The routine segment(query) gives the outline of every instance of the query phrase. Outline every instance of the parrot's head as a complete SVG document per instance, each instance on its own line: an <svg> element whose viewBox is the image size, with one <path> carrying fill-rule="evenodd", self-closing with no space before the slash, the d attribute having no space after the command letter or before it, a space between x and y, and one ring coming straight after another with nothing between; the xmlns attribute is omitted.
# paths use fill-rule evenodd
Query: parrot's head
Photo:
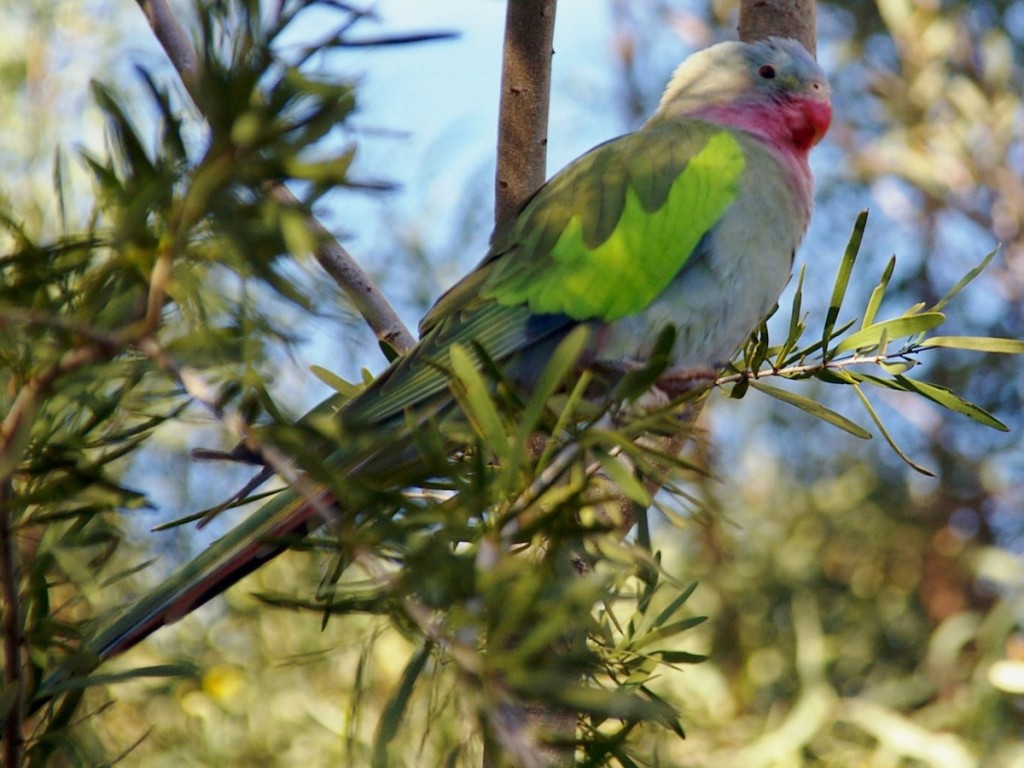
<svg viewBox="0 0 1024 768"><path fill-rule="evenodd" d="M772 144L805 153L823 137L831 122L831 92L824 73L815 60L798 41L786 38L772 37L752 43L726 42L717 44L692 55L678 67L667 87L653 119L686 117L701 119L742 129Z"/></svg>

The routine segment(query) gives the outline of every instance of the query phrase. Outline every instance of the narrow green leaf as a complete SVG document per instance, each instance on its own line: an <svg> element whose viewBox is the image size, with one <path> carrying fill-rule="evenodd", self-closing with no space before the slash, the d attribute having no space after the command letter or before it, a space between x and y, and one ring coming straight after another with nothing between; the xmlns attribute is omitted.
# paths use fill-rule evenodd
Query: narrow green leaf
<svg viewBox="0 0 1024 768"><path fill-rule="evenodd" d="M854 422L820 403L792 392L767 385L758 381L754 381L750 384L757 390L802 410L857 437L870 440L873 435Z"/></svg>
<svg viewBox="0 0 1024 768"><path fill-rule="evenodd" d="M744 351L744 360L745 366L748 370L755 371L759 370L762 366L767 358L768 346L769 343L767 325L766 321L761 323L757 329L752 333L749 341Z"/></svg>
<svg viewBox="0 0 1024 768"><path fill-rule="evenodd" d="M905 373L915 367L917 363L911 360L906 360L894 363L884 362L879 362L878 365L887 373L893 376L897 376Z"/></svg>
<svg viewBox="0 0 1024 768"><path fill-rule="evenodd" d="M883 355L887 354L887 350L890 339L889 333L890 329L888 328L883 328L882 334L877 343L877 350L879 354Z"/></svg>
<svg viewBox="0 0 1024 768"><path fill-rule="evenodd" d="M1007 354L1024 354L1024 340L996 337L944 336L936 336L925 339L920 343L920 347L936 347L951 348L990 353Z"/></svg>
<svg viewBox="0 0 1024 768"><path fill-rule="evenodd" d="M966 416L984 425L1003 432L1008 432L1009 428L985 410L965 400L951 391L943 387L903 376L896 376L894 380L905 386L907 390L915 392L948 409Z"/></svg>
<svg viewBox="0 0 1024 768"><path fill-rule="evenodd" d="M322 367L316 365L312 365L309 370L322 382L343 396L347 399L352 398L361 391L360 387L347 381L336 374Z"/></svg>
<svg viewBox="0 0 1024 768"><path fill-rule="evenodd" d="M555 428L551 431L551 435L560 435L567 425L572 422L592 380L592 374L585 370L576 382L572 390L566 399L565 404L556 421ZM558 448L558 440L551 440L542 452L536 463L537 470L546 467Z"/></svg>
<svg viewBox="0 0 1024 768"><path fill-rule="evenodd" d="M898 445L889 433L877 413L864 393L858 384L851 380L851 384L861 401L864 407L893 451L906 463L912 468L922 474L931 477L935 477L935 474L913 461ZM847 372L841 372L842 375Z"/></svg>
<svg viewBox="0 0 1024 768"><path fill-rule="evenodd" d="M663 663L672 664L695 664L704 662L708 659L708 655L690 653L682 651L676 651L667 650L651 652L655 655L658 656Z"/></svg>
<svg viewBox="0 0 1024 768"><path fill-rule="evenodd" d="M840 264L834 284L833 291L822 334L822 348L827 349L845 296L853 266L857 257L862 240L868 217L868 211L862 211L858 216L849 241Z"/></svg>
<svg viewBox="0 0 1024 768"><path fill-rule="evenodd" d="M748 390L750 385L750 377L744 376L736 382L729 392L729 397L733 399L742 399Z"/></svg>
<svg viewBox="0 0 1024 768"><path fill-rule="evenodd" d="M941 311L949 301L957 295L983 271L999 251L998 247L987 254L981 262L981 263L971 270L940 300L928 311Z"/></svg>
<svg viewBox="0 0 1024 768"><path fill-rule="evenodd" d="M61 234L66 236L68 232L67 201L68 190L65 183L64 162L64 155L59 147L54 152L53 175L54 188L57 198L58 218L60 225L60 230Z"/></svg>
<svg viewBox="0 0 1024 768"><path fill-rule="evenodd" d="M866 309L862 323L862 328L865 328L873 324L894 270L896 259L895 255L890 258L878 283L873 290Z"/></svg>
<svg viewBox="0 0 1024 768"><path fill-rule="evenodd" d="M669 705L660 701L652 701L618 691L607 691L595 688L579 686L570 686L552 690L549 694L551 701L576 711L589 714L596 717L630 720L635 719L640 720L649 719L672 728L676 718L675 710Z"/></svg>
<svg viewBox="0 0 1024 768"><path fill-rule="evenodd" d="M495 403L489 393L487 385L470 354L462 346L455 344L450 348L450 358L452 370L455 380L462 386L457 388L456 396L465 412L487 444L488 448L503 458L507 458L509 451L509 437Z"/></svg>
<svg viewBox="0 0 1024 768"><path fill-rule="evenodd" d="M906 317L901 317L879 322L853 333L841 340L835 349L836 353L865 348L877 347L884 336L890 339L917 335L925 332L940 325L946 319L942 313L930 312Z"/></svg>
<svg viewBox="0 0 1024 768"><path fill-rule="evenodd" d="M802 264L800 269L792 304L789 331L787 337L787 344L795 344L796 340L799 339L801 329L800 324L800 316L802 309L802 294L806 268L806 264Z"/></svg>
<svg viewBox="0 0 1024 768"><path fill-rule="evenodd" d="M283 240L290 254L301 261L315 251L318 245L318 239L311 229L307 215L294 208L285 208L280 211L279 222L280 232Z"/></svg>
<svg viewBox="0 0 1024 768"><path fill-rule="evenodd" d="M597 458L604 471L620 491L631 500L644 507L649 506L652 500L650 495L632 471L618 459L603 452L598 452Z"/></svg>
<svg viewBox="0 0 1024 768"><path fill-rule="evenodd" d="M76 677L56 682L47 681L37 694L36 699L51 698L65 692L85 689L93 686L114 684L141 678L158 677L198 677L198 671L195 666L187 664L170 664L136 668L122 672L90 675L81 677Z"/></svg>
<svg viewBox="0 0 1024 768"><path fill-rule="evenodd" d="M789 329L785 340L775 353L775 367L783 367L785 360L796 347L805 329L805 325L801 317L803 285L805 276L806 265L801 265L791 307Z"/></svg>
<svg viewBox="0 0 1024 768"><path fill-rule="evenodd" d="M900 317L908 317L918 315L926 306L925 302L917 302L912 305L903 312L901 313Z"/></svg>
<svg viewBox="0 0 1024 768"><path fill-rule="evenodd" d="M637 639L633 649L639 649L647 646L659 640L670 638L681 633L689 630L707 621L707 616L696 616L674 622L655 628L648 632L642 637Z"/></svg>
<svg viewBox="0 0 1024 768"><path fill-rule="evenodd" d="M349 147L337 156L326 160L305 162L294 156L286 156L282 158L283 169L292 178L318 183L342 184L346 180L346 176L355 154L355 147Z"/></svg>
<svg viewBox="0 0 1024 768"><path fill-rule="evenodd" d="M528 401L523 409L522 416L516 439L519 444L523 444L538 427L542 414L550 399L558 389L562 387L576 366L590 338L589 328L582 324L572 330L559 344L541 373Z"/></svg>
<svg viewBox="0 0 1024 768"><path fill-rule="evenodd" d="M664 699L646 686L641 686L640 691L653 702L657 702L673 710L675 709ZM680 738L685 738L685 733L677 717L671 720L662 722L663 725L669 728Z"/></svg>
<svg viewBox="0 0 1024 768"><path fill-rule="evenodd" d="M398 688L392 696L380 718L374 743L373 764L374 768L385 768L389 764L388 755L388 746L397 733L399 726L412 694L416 682L425 668L433 647L428 641L411 658L404 671Z"/></svg>
<svg viewBox="0 0 1024 768"><path fill-rule="evenodd" d="M653 626L660 626L664 624L686 603L698 586L698 582L695 581L686 586L659 614L653 622Z"/></svg>
<svg viewBox="0 0 1024 768"><path fill-rule="evenodd" d="M869 383L880 388L896 391L905 392L906 388L897 384L894 379L883 377L862 372L855 371L851 369L844 369L843 371L827 372L822 372L827 374L834 375L843 383ZM828 380L823 374L820 378L827 381Z"/></svg>

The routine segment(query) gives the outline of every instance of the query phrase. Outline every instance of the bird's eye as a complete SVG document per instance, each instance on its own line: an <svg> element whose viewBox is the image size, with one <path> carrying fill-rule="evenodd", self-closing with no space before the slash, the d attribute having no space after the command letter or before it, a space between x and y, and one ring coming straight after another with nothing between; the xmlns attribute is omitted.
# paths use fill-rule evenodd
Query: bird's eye
<svg viewBox="0 0 1024 768"><path fill-rule="evenodd" d="M758 71L760 76L765 79L774 79L776 75L776 70L771 64L765 64L760 67Z"/></svg>

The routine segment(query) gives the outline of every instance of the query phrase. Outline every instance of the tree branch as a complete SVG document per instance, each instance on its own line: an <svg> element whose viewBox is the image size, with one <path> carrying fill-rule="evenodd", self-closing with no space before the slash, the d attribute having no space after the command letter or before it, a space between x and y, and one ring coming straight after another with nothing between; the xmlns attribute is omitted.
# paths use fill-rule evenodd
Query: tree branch
<svg viewBox="0 0 1024 768"><path fill-rule="evenodd" d="M319 244L313 254L320 265L334 280L379 339L401 353L415 345L415 339L368 275L319 220L307 212L307 225ZM197 107L202 111L202 100L198 98L198 84L201 77L199 59L186 32L165 0L137 0L153 31ZM264 189L267 194L281 204L300 208L300 202L282 182L268 181Z"/></svg>
<svg viewBox="0 0 1024 768"><path fill-rule="evenodd" d="M816 52L816 3L812 0L741 0L739 17L738 32L741 40L750 42L772 36L796 38L813 56Z"/></svg>
<svg viewBox="0 0 1024 768"><path fill-rule="evenodd" d="M21 610L18 586L18 573L10 510L6 507L11 495L10 480L4 479L0 484L0 586L3 608L2 626L4 671L4 686L15 690L13 702L4 718L3 733L3 765L20 766L23 743L22 730L25 713L25 699L22 650L25 646L21 622Z"/></svg>
<svg viewBox="0 0 1024 768"><path fill-rule="evenodd" d="M495 222L499 225L512 216L519 208L545 181L547 137L556 0L509 0L507 5L499 113L497 167L495 183Z"/></svg>
<svg viewBox="0 0 1024 768"><path fill-rule="evenodd" d="M495 222L498 227L517 213L520 207L546 181L546 154L556 0L507 0L499 110L495 196ZM547 708L537 709L511 704L498 713L485 734L483 766L489 768L503 763L505 756L515 754L523 763L545 768L572 764L572 750L540 743L535 732L553 733L570 744L575 731L576 713Z"/></svg>

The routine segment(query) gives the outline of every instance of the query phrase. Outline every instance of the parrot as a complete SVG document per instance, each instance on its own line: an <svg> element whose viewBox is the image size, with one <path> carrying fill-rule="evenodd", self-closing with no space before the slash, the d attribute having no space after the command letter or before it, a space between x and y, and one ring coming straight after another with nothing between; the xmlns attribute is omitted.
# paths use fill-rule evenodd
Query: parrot
<svg viewBox="0 0 1024 768"><path fill-rule="evenodd" d="M672 379L709 367L723 368L776 303L791 275L796 250L807 230L813 207L813 181L807 155L828 131L832 117L830 89L821 67L797 40L772 37L753 42L724 41L692 54L674 72L653 115L638 130L597 145L554 175L493 233L484 260L439 298L420 323L420 341L338 410L336 416L343 428L411 430L410 414L439 413L452 399L449 370L453 346L480 350L526 392L557 345L578 327L588 331L577 365L613 378L640 366L654 351L663 328L672 326L676 334L661 377L652 385L673 393ZM142 598L86 642L96 664L134 645L161 626L181 618L287 548L283 542L304 536L322 509L335 503L325 489L313 496L287 487ZM341 451L330 463L339 474L387 473L387 456Z"/></svg>

